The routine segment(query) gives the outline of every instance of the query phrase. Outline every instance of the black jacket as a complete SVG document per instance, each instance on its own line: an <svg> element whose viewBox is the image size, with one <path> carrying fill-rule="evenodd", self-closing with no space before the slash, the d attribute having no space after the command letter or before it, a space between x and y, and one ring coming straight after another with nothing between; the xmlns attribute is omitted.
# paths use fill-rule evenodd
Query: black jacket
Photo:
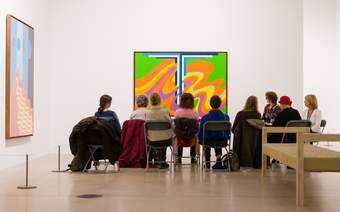
<svg viewBox="0 0 340 212"><path fill-rule="evenodd" d="M275 119L272 126L275 127L282 127L286 126L287 123L292 120L301 120L301 117L299 113L296 109L292 108L287 108L283 110L282 110Z"/></svg>
<svg viewBox="0 0 340 212"><path fill-rule="evenodd" d="M233 124L232 131L234 133L236 128L238 127L238 124L249 119L261 119L261 114L259 112L253 111L242 111L238 112L236 116Z"/></svg>
<svg viewBox="0 0 340 212"><path fill-rule="evenodd" d="M250 124L245 120L241 120L234 128L233 151L238 155L240 166L246 167L261 168L261 162L262 142L262 132L261 128L255 127ZM261 121L260 119L257 120Z"/></svg>
<svg viewBox="0 0 340 212"><path fill-rule="evenodd" d="M198 132L198 125L197 120L193 119L183 118L177 118L174 120L175 124L175 133L178 137L187 138L191 138L197 134Z"/></svg>
<svg viewBox="0 0 340 212"><path fill-rule="evenodd" d="M281 111L275 119L272 125L274 127L284 127L289 121L296 120L301 120L301 117L299 113L296 109L289 107L291 108L287 108ZM270 143L274 143L281 142L283 134L269 134L268 139L268 140ZM288 141L286 142L295 142L296 138L295 134L287 134L286 138L287 138Z"/></svg>
<svg viewBox="0 0 340 212"><path fill-rule="evenodd" d="M85 164L88 159L89 155L88 144L99 145L103 145L103 150L100 154L96 153L96 159L109 159L110 163L114 164L116 160L118 160L121 151L120 136L120 129L114 127L105 120L95 117L89 117L80 121L73 129L71 134L69 138L70 149L73 155L79 160L80 160L80 164Z"/></svg>

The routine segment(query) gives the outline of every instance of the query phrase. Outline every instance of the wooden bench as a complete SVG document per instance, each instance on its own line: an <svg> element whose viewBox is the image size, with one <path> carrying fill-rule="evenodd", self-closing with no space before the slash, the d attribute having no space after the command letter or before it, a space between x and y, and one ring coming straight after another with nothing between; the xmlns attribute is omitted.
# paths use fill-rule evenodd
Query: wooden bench
<svg viewBox="0 0 340 212"><path fill-rule="evenodd" d="M340 152L335 151L309 144L310 142L325 141L340 141L340 134L322 134L310 133L310 128L296 127L264 127L262 130L262 176L265 176L267 168L267 157L271 157L296 170L296 203L299 207L304 205L304 171L315 172L340 172ZM267 140L268 133L296 133L296 143L283 144L279 143L268 143Z"/></svg>

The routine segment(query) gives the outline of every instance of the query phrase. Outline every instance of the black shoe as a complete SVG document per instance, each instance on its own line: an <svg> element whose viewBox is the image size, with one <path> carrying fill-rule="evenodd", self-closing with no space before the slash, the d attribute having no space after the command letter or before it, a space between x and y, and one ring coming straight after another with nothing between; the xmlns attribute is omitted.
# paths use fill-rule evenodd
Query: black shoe
<svg viewBox="0 0 340 212"><path fill-rule="evenodd" d="M180 164L182 163L182 159L181 158L177 158L177 163Z"/></svg>
<svg viewBox="0 0 340 212"><path fill-rule="evenodd" d="M167 163L160 163L159 168L160 169L168 169L169 168L169 164Z"/></svg>
<svg viewBox="0 0 340 212"><path fill-rule="evenodd" d="M191 164L196 164L197 162L196 158L195 157L191 157Z"/></svg>
<svg viewBox="0 0 340 212"><path fill-rule="evenodd" d="M205 169L210 169L210 162L206 162L205 167L207 168Z"/></svg>
<svg viewBox="0 0 340 212"><path fill-rule="evenodd" d="M214 170L219 169L227 169L227 167L223 165L221 161L217 161L219 162L216 162L216 164L212 166L212 169L216 169Z"/></svg>

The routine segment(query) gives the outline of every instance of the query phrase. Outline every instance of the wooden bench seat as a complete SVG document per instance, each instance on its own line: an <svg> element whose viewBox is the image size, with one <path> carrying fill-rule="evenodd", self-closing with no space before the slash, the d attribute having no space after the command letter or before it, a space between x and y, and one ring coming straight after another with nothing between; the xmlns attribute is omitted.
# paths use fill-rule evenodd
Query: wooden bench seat
<svg viewBox="0 0 340 212"><path fill-rule="evenodd" d="M296 170L296 203L299 207L304 205L304 171L317 172L340 172L340 153L335 151L308 144L313 141L340 141L340 134L324 134L310 133L310 129L305 127L264 127L262 130L262 176L265 176L267 168L267 158L271 157ZM296 133L296 144L280 144L267 143L268 133Z"/></svg>
<svg viewBox="0 0 340 212"><path fill-rule="evenodd" d="M340 172L340 152L335 151L313 145L309 144L304 144L304 170L312 172ZM269 156L276 159L282 163L287 165L297 170L297 144L264 144L263 149L264 153Z"/></svg>

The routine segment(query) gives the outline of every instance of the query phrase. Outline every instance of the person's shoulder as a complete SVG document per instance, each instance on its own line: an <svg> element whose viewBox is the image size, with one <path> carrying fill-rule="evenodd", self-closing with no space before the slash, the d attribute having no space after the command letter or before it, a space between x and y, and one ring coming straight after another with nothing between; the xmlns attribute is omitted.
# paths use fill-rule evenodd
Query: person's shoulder
<svg viewBox="0 0 340 212"><path fill-rule="evenodd" d="M321 110L317 108L316 110L315 108L315 113L319 115L323 114L322 113L322 111Z"/></svg>
<svg viewBox="0 0 340 212"><path fill-rule="evenodd" d="M208 112L207 114L206 114L201 117L201 121L205 121L208 120L209 114Z"/></svg>

